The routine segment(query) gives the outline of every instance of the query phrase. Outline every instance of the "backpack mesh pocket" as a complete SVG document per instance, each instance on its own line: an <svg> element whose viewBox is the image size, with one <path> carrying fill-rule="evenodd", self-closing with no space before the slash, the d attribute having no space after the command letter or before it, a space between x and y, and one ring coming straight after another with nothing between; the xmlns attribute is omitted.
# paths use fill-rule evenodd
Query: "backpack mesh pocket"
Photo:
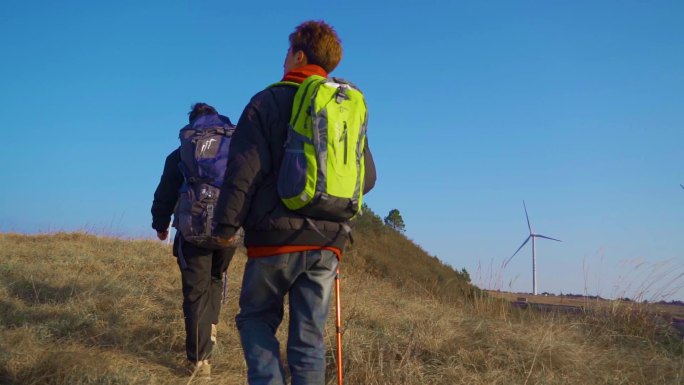
<svg viewBox="0 0 684 385"><path fill-rule="evenodd" d="M281 166L277 184L278 192L281 198L290 198L295 197L303 193L305 189L307 177L307 160L304 151L304 143L294 138L290 144L286 147L285 152Z"/></svg>

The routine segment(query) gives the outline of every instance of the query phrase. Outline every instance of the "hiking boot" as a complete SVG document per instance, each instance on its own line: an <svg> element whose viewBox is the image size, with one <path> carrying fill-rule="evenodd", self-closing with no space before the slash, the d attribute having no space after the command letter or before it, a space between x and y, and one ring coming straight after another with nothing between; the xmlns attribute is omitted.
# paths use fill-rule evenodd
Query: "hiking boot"
<svg viewBox="0 0 684 385"><path fill-rule="evenodd" d="M217 340L217 325L215 324L211 324L211 336L210 338L212 343L215 344L216 344Z"/></svg>
<svg viewBox="0 0 684 385"><path fill-rule="evenodd" d="M192 377L210 377L211 373L211 366L208 360L202 360L204 361L192 362L188 362L188 369L190 372Z"/></svg>

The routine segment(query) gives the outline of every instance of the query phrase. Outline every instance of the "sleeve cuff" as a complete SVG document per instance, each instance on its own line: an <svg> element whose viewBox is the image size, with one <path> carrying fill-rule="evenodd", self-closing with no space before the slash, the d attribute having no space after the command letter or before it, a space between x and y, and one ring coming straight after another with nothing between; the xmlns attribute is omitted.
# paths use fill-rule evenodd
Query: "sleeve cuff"
<svg viewBox="0 0 684 385"><path fill-rule="evenodd" d="M229 238L236 234L237 229L234 227L226 225L222 225L218 224L215 227L213 236L214 235L218 237L225 238Z"/></svg>
<svg viewBox="0 0 684 385"><path fill-rule="evenodd" d="M170 219L165 220L161 219L157 220L153 220L152 225L151 227L155 230L159 232L162 232L168 230L170 223Z"/></svg>

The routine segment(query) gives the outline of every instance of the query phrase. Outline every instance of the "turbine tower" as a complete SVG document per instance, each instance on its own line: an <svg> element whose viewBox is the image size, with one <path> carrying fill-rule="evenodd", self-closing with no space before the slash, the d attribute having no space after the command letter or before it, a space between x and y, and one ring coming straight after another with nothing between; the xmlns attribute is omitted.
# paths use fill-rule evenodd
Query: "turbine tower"
<svg viewBox="0 0 684 385"><path fill-rule="evenodd" d="M529 231L529 235L522 244L511 257L508 258L503 265L504 269L512 259L525 245L532 238L532 268L533 290L533 294L537 296L537 282L536 259L536 238L542 238L556 241L561 242L561 240L553 238L543 235L539 234L535 234L532 230L530 223L529 218L524 200L523 199L523 203L527 221Z"/></svg>

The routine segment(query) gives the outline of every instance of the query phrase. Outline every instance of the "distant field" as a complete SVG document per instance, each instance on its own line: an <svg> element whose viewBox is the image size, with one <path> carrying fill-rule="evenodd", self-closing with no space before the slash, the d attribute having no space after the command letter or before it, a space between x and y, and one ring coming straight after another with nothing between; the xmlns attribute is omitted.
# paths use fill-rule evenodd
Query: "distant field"
<svg viewBox="0 0 684 385"><path fill-rule="evenodd" d="M583 307L587 309L594 310L605 309L616 305L615 301L603 299L591 298L585 298L573 296L545 295L534 295L526 293L515 293L495 291L488 291L486 292L496 298L504 299L512 302L516 301L520 298L524 298L530 303ZM621 301L620 306L632 306L667 317L671 317L684 318L684 306L665 304L639 303L627 302Z"/></svg>

